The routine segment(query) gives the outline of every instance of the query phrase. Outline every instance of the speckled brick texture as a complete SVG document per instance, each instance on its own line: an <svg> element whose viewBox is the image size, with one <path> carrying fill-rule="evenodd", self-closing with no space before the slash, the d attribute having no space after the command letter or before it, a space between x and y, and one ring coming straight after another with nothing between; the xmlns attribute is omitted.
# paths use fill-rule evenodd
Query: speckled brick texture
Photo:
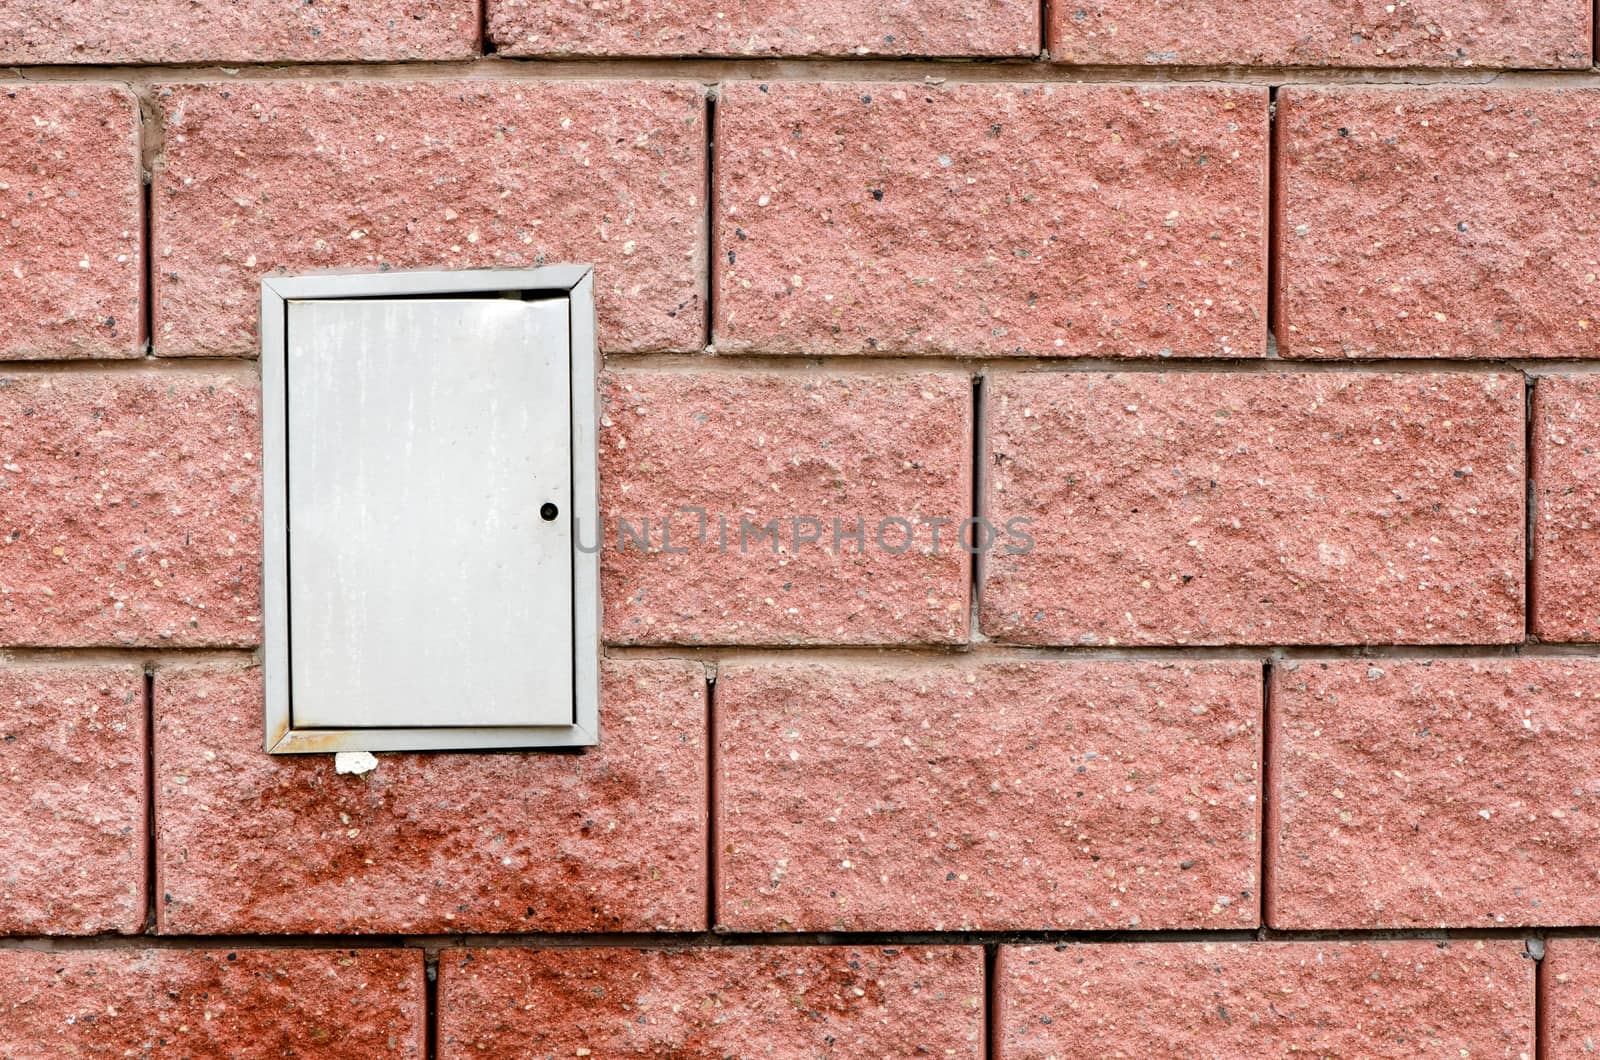
<svg viewBox="0 0 1600 1060"><path fill-rule="evenodd" d="M1571 938L1548 940L1540 970L1540 999L1543 1048L1540 1054L1542 1060L1582 1060L1600 1052L1600 940Z"/></svg>
<svg viewBox="0 0 1600 1060"><path fill-rule="evenodd" d="M1051 1060L1070 1057L1138 1056L1500 1057L1533 1059L1535 964L1513 940L1441 942L1420 940L1372 942L1201 943L1001 947L997 967L997 1060Z"/></svg>
<svg viewBox="0 0 1600 1060"><path fill-rule="evenodd" d="M1524 439L1522 378L1505 374L1388 374L1346 372L1310 374L1135 373L995 374L987 399L986 510L993 522L1024 513L1034 519L1032 550L989 552L981 592L981 627L990 638L1032 644L1093 645L1508 643L1523 639Z"/></svg>
<svg viewBox="0 0 1600 1060"><path fill-rule="evenodd" d="M768 644L959 643L967 639L971 560L958 535L971 510L973 390L969 376L951 371L887 375L722 373L627 371L606 378L601 436L604 633L614 643Z"/></svg>
<svg viewBox="0 0 1600 1060"><path fill-rule="evenodd" d="M166 138L153 196L154 344L159 355L255 354L260 277L336 269L520 267L576 261L593 264L601 346L610 352L700 349L704 342L706 148L704 89L688 82L418 81L174 84L157 89Z"/></svg>
<svg viewBox="0 0 1600 1060"><path fill-rule="evenodd" d="M144 925L146 906L145 710L142 672L134 665L11 665L0 665L0 934L72 935L138 931Z"/></svg>
<svg viewBox="0 0 1600 1060"><path fill-rule="evenodd" d="M262 688L259 670L194 666L162 668L154 681L158 930L167 934L680 931L706 927L706 683L702 666L678 660L607 663L602 672L602 745L585 753L547 753L384 755L375 772L338 776L326 756L268 756L261 751Z"/></svg>
<svg viewBox="0 0 1600 1060"><path fill-rule="evenodd" d="M260 431L258 386L253 378L236 374L157 372L0 372L0 646L127 646L182 647L254 645L260 637Z"/></svg>
<svg viewBox="0 0 1600 1060"><path fill-rule="evenodd" d="M444 951L439 961L439 1060L508 1055L686 1058L767 1057L784 1060L824 1056L933 1056L977 1060L984 1055L983 949L976 947L909 947L819 946L709 949L647 952L623 949L534 950L506 948Z"/></svg>
<svg viewBox="0 0 1600 1060"><path fill-rule="evenodd" d="M574 0L488 0L487 33L501 55L667 56L684 55L765 56L1032 56L1039 43L1039 7L1031 0L830 0L824 4L792 0L626 0L600 5Z"/></svg>
<svg viewBox="0 0 1600 1060"><path fill-rule="evenodd" d="M69 0L0 3L0 521L0 1057L742 1058L1435 1057L1561 1060L1600 1049L1600 83L1589 0ZM264 751L263 546L264 482L258 312L265 277L524 268L591 265L596 325L598 511L560 512L598 568L598 746L346 757ZM446 648L446 684L484 665L485 643L438 614L407 617ZM460 556L441 547L424 561L448 578ZM436 695L442 723L467 706Z"/></svg>
<svg viewBox="0 0 1600 1060"><path fill-rule="evenodd" d="M122 85L0 85L0 278L5 294L0 300L0 359L138 356L144 343L141 303L143 228L138 109L131 93ZM0 53L5 49L7 13L0 10Z"/></svg>
<svg viewBox="0 0 1600 1060"><path fill-rule="evenodd" d="M1292 87L1278 95L1277 339L1282 355L1297 358L1430 357L1434 358L1593 357L1600 353L1600 265L1592 249L1600 229L1600 186L1592 177L1600 161L1600 90L1512 88Z"/></svg>
<svg viewBox="0 0 1600 1060"><path fill-rule="evenodd" d="M1083 64L1317 66L1397 68L1433 67L1574 69L1589 66L1592 49L1590 5L1584 0L1415 0L1390 4L1382 0L1268 0L1264 3L1251 0L1068 0L1050 5L1050 57L1057 62Z"/></svg>
<svg viewBox="0 0 1600 1060"><path fill-rule="evenodd" d="M472 58L479 52L477 0L336 0L313 3L300 0L9 0L0 12L0 64L242 62L301 61L316 62Z"/></svg>
<svg viewBox="0 0 1600 1060"><path fill-rule="evenodd" d="M171 1056L264 1058L313 1056L330 1060L421 1060L426 1051L424 960L420 950L230 949L195 951L136 949L64 952L0 950L0 1053L15 1060L58 1060L63 1057Z"/></svg>
<svg viewBox="0 0 1600 1060"><path fill-rule="evenodd" d="M1542 640L1600 642L1600 375L1539 377L1534 389L1531 465L1534 540L1530 618L1532 629Z"/></svg>
<svg viewBox="0 0 1600 1060"><path fill-rule="evenodd" d="M719 922L732 929L773 931L1249 927L1257 925L1261 675L1259 664L1056 663L881 665L797 662L721 666L717 685Z"/></svg>
<svg viewBox="0 0 1600 1060"><path fill-rule="evenodd" d="M1600 773L1592 749L1600 733L1600 659L1358 660L1282 663L1274 671L1270 703L1267 921L1281 928L1488 927L1600 923L1600 884L1591 868L1600 836Z"/></svg>
<svg viewBox="0 0 1600 1060"><path fill-rule="evenodd" d="M719 350L788 354L952 354L1125 357L1256 357L1264 353L1268 108L1266 91L1250 87L732 82L724 86L718 115L714 341Z"/></svg>

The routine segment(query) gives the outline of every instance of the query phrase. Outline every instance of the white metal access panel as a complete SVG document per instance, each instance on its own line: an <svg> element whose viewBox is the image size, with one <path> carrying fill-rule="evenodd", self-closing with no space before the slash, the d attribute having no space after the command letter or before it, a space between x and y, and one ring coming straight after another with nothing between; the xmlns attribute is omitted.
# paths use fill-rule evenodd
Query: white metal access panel
<svg viewBox="0 0 1600 1060"><path fill-rule="evenodd" d="M594 350L588 271L555 270L362 277L308 277L268 280L263 295L267 750L280 752L588 745L597 739L598 627L597 558L574 549L576 526L597 508L594 441Z"/></svg>
<svg viewBox="0 0 1600 1060"><path fill-rule="evenodd" d="M454 725L506 726L563 724L572 716L572 602L570 500L567 308L562 300L422 299L290 301L288 308L289 497L292 712L296 727L361 728ZM316 429L298 433L294 420L303 415Z"/></svg>

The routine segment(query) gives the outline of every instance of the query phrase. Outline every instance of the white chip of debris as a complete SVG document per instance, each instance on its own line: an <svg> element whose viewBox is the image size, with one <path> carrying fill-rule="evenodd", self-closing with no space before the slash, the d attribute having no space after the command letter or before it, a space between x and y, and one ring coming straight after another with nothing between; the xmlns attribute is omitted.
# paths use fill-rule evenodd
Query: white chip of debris
<svg viewBox="0 0 1600 1060"><path fill-rule="evenodd" d="M348 774L361 775L376 769L378 763L376 758L369 752L340 752L335 755L335 763L336 773L342 775Z"/></svg>

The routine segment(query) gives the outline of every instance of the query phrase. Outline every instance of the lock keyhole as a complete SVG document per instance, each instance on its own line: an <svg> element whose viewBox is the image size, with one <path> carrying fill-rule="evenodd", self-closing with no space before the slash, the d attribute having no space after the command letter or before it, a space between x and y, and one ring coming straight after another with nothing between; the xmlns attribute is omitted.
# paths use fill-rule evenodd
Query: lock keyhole
<svg viewBox="0 0 1600 1060"><path fill-rule="evenodd" d="M548 521L553 521L558 517L559 511L558 507L554 503L546 502L540 507L540 514L543 520Z"/></svg>

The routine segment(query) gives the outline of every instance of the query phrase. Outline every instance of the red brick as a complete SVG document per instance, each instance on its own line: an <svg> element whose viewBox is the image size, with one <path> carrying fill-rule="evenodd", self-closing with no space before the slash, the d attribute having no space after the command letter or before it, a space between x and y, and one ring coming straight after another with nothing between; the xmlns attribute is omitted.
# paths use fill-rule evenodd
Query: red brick
<svg viewBox="0 0 1600 1060"><path fill-rule="evenodd" d="M614 949L510 949L446 950L440 957L439 1039L441 1060L485 1056L675 1057L696 1060L759 1056L773 1058L927 1056L977 1058L983 1055L983 953L978 947L849 947L815 946L646 951Z"/></svg>
<svg viewBox="0 0 1600 1060"><path fill-rule="evenodd" d="M619 4L595 5L580 0L488 0L488 33L500 55L748 55L1034 56L1039 48L1038 5L1024 0L930 0L912 5L900 0L811 3L784 0L728 4L710 0L627 0Z"/></svg>
<svg viewBox="0 0 1600 1060"><path fill-rule="evenodd" d="M1255 662L1189 665L1036 661L985 664L724 663L717 681L719 922L739 930L897 930L1242 927L1257 925L1261 670Z"/></svg>
<svg viewBox="0 0 1600 1060"><path fill-rule="evenodd" d="M594 264L601 345L610 351L699 350L704 342L705 206L704 90L689 83L475 81L471 82L269 82L166 86L158 92L167 130L154 199L155 341L158 354L249 354L255 351L260 279L264 275L338 269L517 267L569 262Z"/></svg>
<svg viewBox="0 0 1600 1060"><path fill-rule="evenodd" d="M9 0L0 12L0 64L143 63L467 59L479 54L476 0L362 0L358 3L306 3L277 0L231 0L225 4L192 0L68 0Z"/></svg>
<svg viewBox="0 0 1600 1060"><path fill-rule="evenodd" d="M1259 357L1265 349L1267 98L1262 88L1204 86L738 83L724 85L717 132L716 344L719 349L788 354L877 353L1130 357L1153 355Z"/></svg>
<svg viewBox="0 0 1600 1060"><path fill-rule="evenodd" d="M602 674L601 747L579 754L547 753L382 755L373 773L340 776L327 756L268 756L261 751L263 706L259 671L174 667L159 671L155 690L159 928L164 933L440 932L686 930L705 927L706 798L705 685L702 667L677 660L608 663Z"/></svg>
<svg viewBox="0 0 1600 1060"><path fill-rule="evenodd" d="M145 712L140 669L134 666L46 666L0 664L0 934L87 934L137 931L144 923L146 908Z"/></svg>
<svg viewBox="0 0 1600 1060"><path fill-rule="evenodd" d="M1564 377L1542 376L1535 386L1531 462L1535 506L1530 618L1534 633L1546 641L1600 641L1600 376Z"/></svg>
<svg viewBox="0 0 1600 1060"><path fill-rule="evenodd" d="M1593 853L1600 841L1600 770L1592 749L1600 734L1600 659L1356 660L1280 664L1275 673L1270 704L1272 793L1269 798L1267 917L1270 926L1286 928L1467 927L1592 924L1600 917L1600 887L1593 870Z"/></svg>
<svg viewBox="0 0 1600 1060"><path fill-rule="evenodd" d="M1583 357L1600 355L1600 270L1593 247L1600 234L1600 187L1591 178L1600 163L1600 91L1368 87L1318 89L1291 87L1278 94L1277 339L1283 356L1313 358L1412 357Z"/></svg>
<svg viewBox="0 0 1600 1060"><path fill-rule="evenodd" d="M1600 1052L1600 940L1562 938L1549 940L1540 969L1541 987L1542 1060L1577 1060Z"/></svg>
<svg viewBox="0 0 1600 1060"><path fill-rule="evenodd" d="M132 95L122 86L28 85L0 89L0 274L6 286L0 305L0 359L138 356L143 347L141 292L143 227L138 112ZM6 41L6 14L0 11L0 42Z"/></svg>
<svg viewBox="0 0 1600 1060"><path fill-rule="evenodd" d="M216 951L146 949L63 952L0 951L0 980L7 985L0 1006L0 1053L12 1058L144 1056L261 1058L314 1056L321 1060L424 1057L425 1046L425 986L422 950L375 950L247 949Z"/></svg>
<svg viewBox="0 0 1600 1060"><path fill-rule="evenodd" d="M1523 957L1519 941L1437 941L1146 944L1002 947L998 960L998 1060L1044 1060L1048 1057L1137 1056L1226 1056L1411 1057L1420 1055L1524 1058L1534 1057L1534 962Z"/></svg>
<svg viewBox="0 0 1600 1060"><path fill-rule="evenodd" d="M1514 642L1523 639L1524 522L1523 385L1518 375L1329 373L1003 374L993 376L988 405L987 517L998 525L1016 517L1032 517L1033 550L1013 553L1009 542L986 554L980 625L988 636L1033 644L1304 644Z"/></svg>
<svg viewBox="0 0 1600 1060"><path fill-rule="evenodd" d="M0 644L62 646L119 645L207 646L255 644L260 631L259 394L255 383L232 375L165 372L0 375Z"/></svg>
<svg viewBox="0 0 1600 1060"><path fill-rule="evenodd" d="M1071 0L1050 6L1050 54L1056 61L1094 64L1570 68L1588 67L1591 53L1590 10L1585 0L1416 0L1407 4L1345 3L1334 0L1209 0L1201 5L1173 0Z"/></svg>
<svg viewBox="0 0 1600 1060"><path fill-rule="evenodd" d="M632 643L738 643L742 644L964 642L969 630L970 558L957 536L971 509L972 391L968 376L951 372L887 375L619 372L607 377L601 440L604 626L609 641ZM649 520L649 552L637 542ZM777 546L763 528L776 519ZM860 521L865 546L851 538ZM583 544L592 545L593 530L582 531Z"/></svg>

